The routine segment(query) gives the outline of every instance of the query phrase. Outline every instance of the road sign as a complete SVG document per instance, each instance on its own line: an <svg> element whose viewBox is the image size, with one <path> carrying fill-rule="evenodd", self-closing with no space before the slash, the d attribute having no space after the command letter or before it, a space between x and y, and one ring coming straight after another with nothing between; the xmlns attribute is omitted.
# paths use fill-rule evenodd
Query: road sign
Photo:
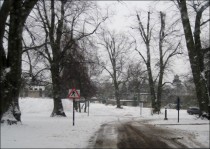
<svg viewBox="0 0 210 149"><path fill-rule="evenodd" d="M80 97L80 90L76 90L75 88L69 90L68 98L73 99L79 99Z"/></svg>
<svg viewBox="0 0 210 149"><path fill-rule="evenodd" d="M75 108L74 110L75 106L75 103L76 105L75 99L80 99L80 90L76 90L75 88L71 89L69 91L68 97L69 99L73 99L73 125L74 127L75 115Z"/></svg>

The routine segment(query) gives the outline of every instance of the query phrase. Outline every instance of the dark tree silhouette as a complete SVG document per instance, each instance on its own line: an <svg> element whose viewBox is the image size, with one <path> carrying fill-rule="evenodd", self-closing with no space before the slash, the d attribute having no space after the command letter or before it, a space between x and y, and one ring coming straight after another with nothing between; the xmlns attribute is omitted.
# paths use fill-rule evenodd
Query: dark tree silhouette
<svg viewBox="0 0 210 149"><path fill-rule="evenodd" d="M37 0L29 1L31 0L7 0L4 1L0 10L0 50L1 56L0 60L1 70L1 79L0 84L1 96L0 101L1 99L1 122L7 122L10 124L16 123L21 120L21 113L19 107L18 101L21 82L21 71L22 49L23 51L22 44L22 34L25 22L34 6L37 2ZM7 45L9 46L5 50L3 44L4 43L4 39L7 21L8 16L10 18L8 24L8 36ZM7 55L6 52L4 52L7 51Z"/></svg>
<svg viewBox="0 0 210 149"><path fill-rule="evenodd" d="M210 1L203 1L202 3L198 4L194 3L193 6L196 11L196 16L195 20L194 33L192 32L189 18L187 4L186 5L186 0L177 0L178 6L178 7L180 11L181 18L186 41L186 46L187 46L190 63L196 90L197 97L200 109L200 115L204 112L208 112L209 97L209 93L207 85L207 81L205 77L204 76L204 53L201 44L200 34L201 32L201 26L207 22L201 22L202 15L205 10L210 6Z"/></svg>

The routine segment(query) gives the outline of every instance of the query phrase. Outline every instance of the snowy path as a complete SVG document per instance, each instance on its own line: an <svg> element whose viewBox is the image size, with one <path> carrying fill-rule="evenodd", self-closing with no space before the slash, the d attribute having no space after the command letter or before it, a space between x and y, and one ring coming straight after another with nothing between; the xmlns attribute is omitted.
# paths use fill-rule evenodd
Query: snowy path
<svg viewBox="0 0 210 149"><path fill-rule="evenodd" d="M88 148L204 148L206 147L199 143L194 139L195 137L191 134L171 129L164 129L153 125L147 124L141 121L134 121L126 122L114 121L116 122L106 123L108 124L103 124L97 133L91 139Z"/></svg>
<svg viewBox="0 0 210 149"><path fill-rule="evenodd" d="M123 109L117 109L116 106L100 104L101 103L90 103L90 114L84 113L82 109L82 113L76 112L75 115L75 126L72 126L72 101L67 99L63 99L64 110L67 116L66 118L58 117L51 118L50 115L53 109L53 100L45 98L41 99L31 98L20 99L20 107L22 114L22 124L11 126L5 125L1 125L1 148L86 148L90 144L90 140L94 143L94 139L90 139L95 133L99 130L105 132L101 134L101 138L106 138L110 146L117 147L118 129L123 129L124 125L120 128L116 128L113 126L126 122L133 122L129 125L136 126L137 129L144 124L141 123L147 123L152 125L156 128L157 127L168 130L175 129L179 137L184 137L178 141L184 140L186 142L182 142L187 146L204 146L205 148L209 148L209 121L199 119L192 115L187 114L186 110L180 110L180 122L177 124L177 111L173 109L168 109L168 121L164 120L164 108L160 115L151 115L150 108L143 108L141 117L139 107L135 107L123 106ZM201 144L198 144L190 140L195 140ZM185 134L190 134L191 138L184 135ZM102 144L107 144L104 140ZM125 126L129 129L129 127Z"/></svg>

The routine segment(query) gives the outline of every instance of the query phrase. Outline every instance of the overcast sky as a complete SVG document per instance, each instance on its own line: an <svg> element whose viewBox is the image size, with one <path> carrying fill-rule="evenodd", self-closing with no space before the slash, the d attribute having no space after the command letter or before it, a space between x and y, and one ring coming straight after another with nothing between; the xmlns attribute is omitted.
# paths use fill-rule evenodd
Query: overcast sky
<svg viewBox="0 0 210 149"><path fill-rule="evenodd" d="M109 14L112 14L107 21L106 19L106 24L108 28L116 30L116 31L128 33L131 29L131 24L135 23L133 18L132 20L132 16L136 14L136 11L146 12L148 11L152 12L152 16L157 15L159 11L164 11L166 14L166 24L171 23L172 23L174 18L179 17L180 17L180 15L177 8L176 7L172 2L168 1L119 1L121 2L115 1L96 1L99 6L100 7L101 7L100 11L103 13L106 13L107 9L105 8L109 7ZM173 70L173 73L168 74L165 78L166 80L171 82L176 74L180 75L180 76L191 73L191 70L187 54L186 46L184 45L183 48L185 53L185 57L181 56L174 58L172 70ZM135 58L140 59L141 59L137 52L135 54ZM180 22L180 31L183 32L182 25ZM183 43L185 44L185 39L183 35ZM159 22L158 16L156 16L156 18ZM206 34L209 35L209 31L207 31ZM176 13L175 17L174 13Z"/></svg>
<svg viewBox="0 0 210 149"><path fill-rule="evenodd" d="M177 8L171 2L163 1L159 2L155 1L124 1L120 2L112 1L97 1L98 5L103 8L109 7L109 12L113 11L114 15L107 22L107 26L112 29L114 29L118 31L122 31L126 32L130 29L129 28L133 23L131 17L131 16L135 14L136 11L146 11L151 10L149 11L155 12L162 11L167 12L167 16L166 20L170 20L170 18L172 14L168 13L167 9L173 10L177 10ZM172 81L174 77L175 74L181 75L190 73L191 71L190 66L187 57L181 57L177 58L173 58L175 59L173 63L173 70L174 72L166 76L166 81ZM186 54L187 52L185 48ZM138 56L138 54L135 55Z"/></svg>

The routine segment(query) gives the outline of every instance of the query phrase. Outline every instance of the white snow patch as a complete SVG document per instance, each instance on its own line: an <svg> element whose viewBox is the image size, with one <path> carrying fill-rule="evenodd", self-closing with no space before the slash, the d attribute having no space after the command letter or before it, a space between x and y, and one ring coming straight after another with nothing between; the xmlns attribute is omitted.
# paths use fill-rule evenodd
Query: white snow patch
<svg viewBox="0 0 210 149"><path fill-rule="evenodd" d="M1 148L85 148L89 145L89 140L100 127L102 124L107 123L114 121L133 120L147 120L149 119L148 123L155 124L178 124L180 125L158 125L161 127L166 127L181 130L195 134L196 140L208 148L209 148L209 121L199 119L192 115L187 114L186 110L180 110L180 118L179 123L177 121L177 110L172 109L168 109L168 120L164 120L165 115L164 113L165 109L160 110L162 113L158 115L151 115L150 108L142 108L142 114L140 117L140 107L134 107L124 106L123 109L117 109L116 106L106 105L98 103L91 103L89 117L88 113L84 113L82 108L82 113L75 112L75 126L72 125L73 121L72 120L72 101L68 99L63 99L62 101L65 113L68 117L50 117L51 113L53 109L53 99L44 98L40 99L36 98L22 98L19 100L22 117L22 125L1 125ZM201 125L187 125L189 124L203 124Z"/></svg>
<svg viewBox="0 0 210 149"><path fill-rule="evenodd" d="M7 121L8 120L12 121L16 121L16 120L12 112L12 107L9 107L8 111L4 113L2 117L2 121Z"/></svg>
<svg viewBox="0 0 210 149"><path fill-rule="evenodd" d="M11 70L10 66L9 68L6 68L5 71L7 73L9 73Z"/></svg>

